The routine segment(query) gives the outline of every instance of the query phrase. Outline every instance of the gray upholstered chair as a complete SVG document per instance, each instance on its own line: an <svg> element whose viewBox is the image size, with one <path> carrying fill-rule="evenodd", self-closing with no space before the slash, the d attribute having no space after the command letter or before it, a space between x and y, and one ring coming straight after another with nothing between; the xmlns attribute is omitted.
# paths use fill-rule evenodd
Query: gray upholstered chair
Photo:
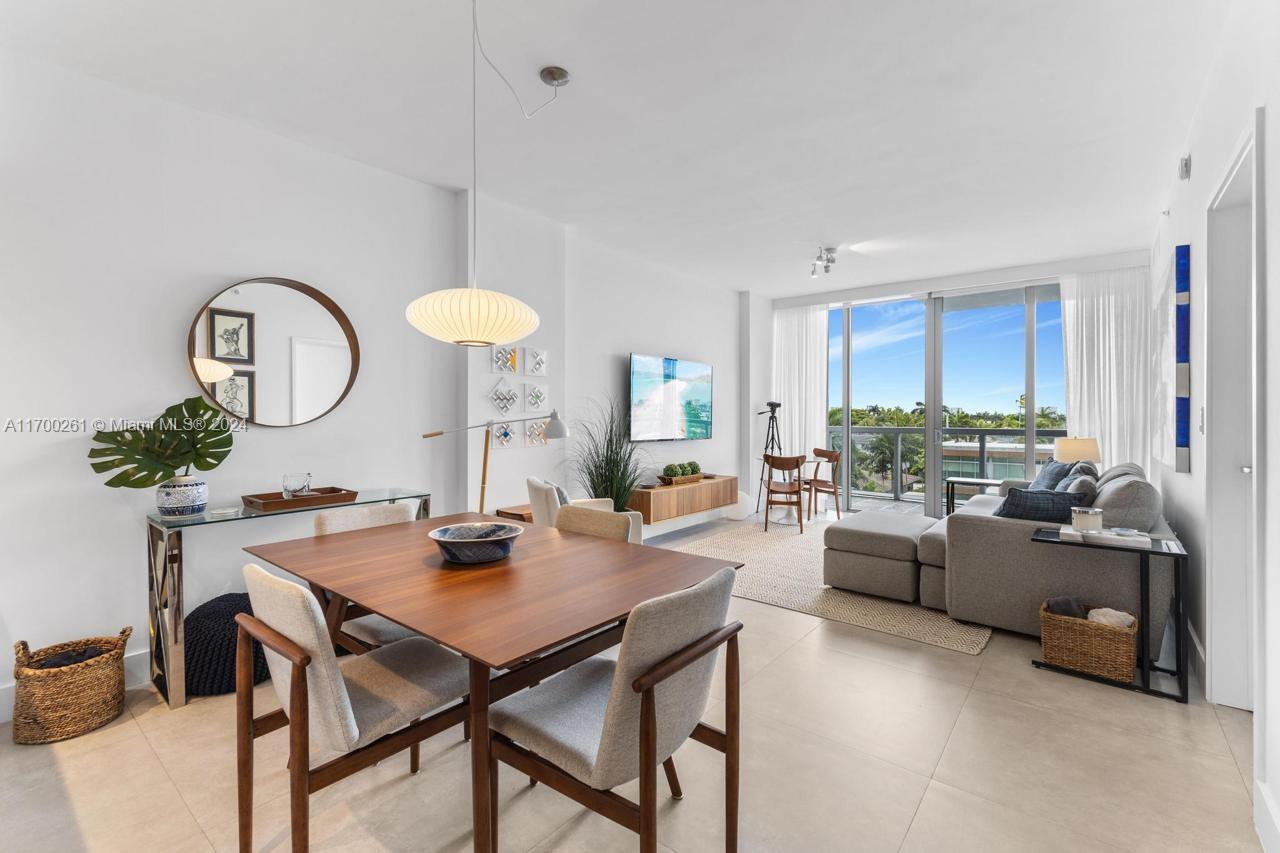
<svg viewBox="0 0 1280 853"><path fill-rule="evenodd" d="M419 636L400 640L362 654L337 659L318 601L307 588L268 573L254 563L244 566L244 577L255 615L237 614L237 759L240 850L252 848L253 739L288 725L292 847L295 851L307 849L309 794L407 748L410 752L410 773L419 771L419 742L462 721L468 706L460 701L468 692L469 667L464 659ZM261 642L281 709L257 718L253 716L252 640ZM311 744L342 755L313 769L310 765Z"/></svg>
<svg viewBox="0 0 1280 853"><path fill-rule="evenodd" d="M726 850L736 850L738 791L739 708L737 635L742 623L725 624L734 578L734 570L726 568L697 586L638 604L627 619L617 661L593 657L528 690L503 699L490 708L490 718L494 778L500 760L639 834L641 851L657 850L656 773L663 764L673 797L682 797L671 755L690 737L726 755ZM708 700L718 646L728 643L726 680L726 732L699 722ZM633 803L609 790L639 777L640 804Z"/></svg>
<svg viewBox="0 0 1280 853"><path fill-rule="evenodd" d="M556 526L556 519L562 506L573 506L613 513L613 501L608 498L594 498L567 500L562 491L552 484L535 477L528 477L526 481L533 523L545 526ZM631 510L618 514L629 519L630 526L628 541L637 544L642 544L643 528L643 519L640 513Z"/></svg>
<svg viewBox="0 0 1280 853"><path fill-rule="evenodd" d="M416 508L411 502L398 502L318 512L314 518L314 529L317 536L413 521L416 515ZM418 635L379 615L366 613L346 620L336 638L338 644L356 654Z"/></svg>
<svg viewBox="0 0 1280 853"><path fill-rule="evenodd" d="M557 513L555 525L558 530L595 536L625 542L629 540L631 528L631 520L625 515L602 510L570 505L561 507Z"/></svg>

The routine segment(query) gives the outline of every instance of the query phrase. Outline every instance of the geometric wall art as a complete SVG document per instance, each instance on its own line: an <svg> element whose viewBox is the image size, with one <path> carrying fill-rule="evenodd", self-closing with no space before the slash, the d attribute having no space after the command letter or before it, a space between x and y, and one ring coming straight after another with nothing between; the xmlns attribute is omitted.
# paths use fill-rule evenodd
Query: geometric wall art
<svg viewBox="0 0 1280 853"><path fill-rule="evenodd" d="M526 446L544 446L548 443L545 433L547 421L532 421L525 424Z"/></svg>
<svg viewBox="0 0 1280 853"><path fill-rule="evenodd" d="M491 350L491 373L514 374L518 373L519 348L511 346L493 346Z"/></svg>
<svg viewBox="0 0 1280 853"><path fill-rule="evenodd" d="M525 407L526 411L535 413L549 410L547 386L543 384L525 383L524 392Z"/></svg>
<svg viewBox="0 0 1280 853"><path fill-rule="evenodd" d="M1174 337L1175 359L1175 449L1175 472L1188 473L1191 469L1190 437L1191 409L1190 349L1191 345L1190 304L1191 287L1190 274L1190 245L1183 244L1175 247L1175 322Z"/></svg>
<svg viewBox="0 0 1280 853"><path fill-rule="evenodd" d="M525 348L524 353L524 371L525 375L534 376L544 376L548 375L548 353L546 349Z"/></svg>
<svg viewBox="0 0 1280 853"><path fill-rule="evenodd" d="M498 381L488 395L490 402L501 414L506 415L516 410L521 395L503 378Z"/></svg>
<svg viewBox="0 0 1280 853"><path fill-rule="evenodd" d="M514 446L515 438L515 433L510 423L496 423L493 428L491 445L496 448Z"/></svg>

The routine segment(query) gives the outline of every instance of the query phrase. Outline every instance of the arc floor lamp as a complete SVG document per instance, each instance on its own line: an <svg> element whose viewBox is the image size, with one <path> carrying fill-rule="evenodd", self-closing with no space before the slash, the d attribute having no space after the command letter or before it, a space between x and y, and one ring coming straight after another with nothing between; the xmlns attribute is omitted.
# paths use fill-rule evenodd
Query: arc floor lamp
<svg viewBox="0 0 1280 853"><path fill-rule="evenodd" d="M495 420L484 423L442 430L431 431L421 435L425 440L449 434L484 428L484 439L479 504L479 513L484 514L490 451ZM549 417L537 416L518 419L504 419L501 423L512 424L543 420L547 421L544 435L547 440L567 438L570 430L554 408Z"/></svg>

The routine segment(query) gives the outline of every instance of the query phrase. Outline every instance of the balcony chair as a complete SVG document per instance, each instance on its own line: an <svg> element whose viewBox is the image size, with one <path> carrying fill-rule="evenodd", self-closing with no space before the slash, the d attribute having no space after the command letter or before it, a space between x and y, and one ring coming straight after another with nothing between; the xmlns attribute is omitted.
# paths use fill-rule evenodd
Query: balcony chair
<svg viewBox="0 0 1280 853"><path fill-rule="evenodd" d="M739 656L737 639L742 623L725 624L734 578L734 570L726 568L697 586L637 604L627 619L617 661L595 656L528 690L513 695L491 706L489 717L492 741L491 778L496 791L499 760L640 835L639 850L652 853L657 849L656 769L662 764L673 798L683 798L672 756L689 737L725 754L726 851L737 849L739 750ZM710 692L718 646L728 643L725 685L726 728L723 732L699 722ZM637 778L641 781L638 805L610 790ZM496 809L492 836L497 847Z"/></svg>
<svg viewBox="0 0 1280 853"><path fill-rule="evenodd" d="M841 456L839 451L814 447L813 454L818 458L812 461L815 466L812 477L802 478L802 489L807 488L809 493L808 518L812 518L816 510L816 494L820 492L833 497L838 521L840 517L840 511L838 489L839 476L838 472ZM829 480L820 478L820 468L824 461L830 464L831 475Z"/></svg>
<svg viewBox="0 0 1280 853"><path fill-rule="evenodd" d="M408 748L411 774L419 771L419 742L462 722L468 710L469 670L466 660L419 636L400 640L362 654L337 658L318 600L303 586L272 575L253 563L244 566L244 578L255 615L238 614L236 705L239 838L240 851L252 850L253 778L253 739L283 727L289 727L291 839L294 852L308 850L309 794ZM261 642L281 709L255 718L253 714L253 640ZM343 754L312 769L309 761L313 740L318 747Z"/></svg>
<svg viewBox="0 0 1280 853"><path fill-rule="evenodd" d="M556 526L556 517L562 506L574 506L608 512L613 512L614 506L612 500L607 498L596 498L568 500L562 497L562 491L552 484L535 477L528 477L526 481L534 525ZM643 518L639 512L627 511L618 514L630 519L630 529L627 541L637 544L642 544Z"/></svg>
<svg viewBox="0 0 1280 853"><path fill-rule="evenodd" d="M769 512L771 506L795 507L801 535L803 533L803 491L801 479L802 469L808 458L804 455L789 457L765 454L763 460L769 470L765 485L766 492L765 511L765 531L768 532ZM776 471L788 479L775 480L772 475Z"/></svg>

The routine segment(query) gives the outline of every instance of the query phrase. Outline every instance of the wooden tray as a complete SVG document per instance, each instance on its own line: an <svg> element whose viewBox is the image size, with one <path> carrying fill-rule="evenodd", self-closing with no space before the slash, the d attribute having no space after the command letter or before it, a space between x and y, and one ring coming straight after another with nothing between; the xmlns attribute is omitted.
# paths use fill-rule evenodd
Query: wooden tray
<svg viewBox="0 0 1280 853"><path fill-rule="evenodd" d="M698 474L682 475L673 477L669 477L664 475L659 475L657 479L664 485L682 485L701 481L706 477L703 473Z"/></svg>
<svg viewBox="0 0 1280 853"><path fill-rule="evenodd" d="M338 487L319 487L313 489L308 494L285 498L281 491L241 496L245 507L263 512L274 512L354 502L358 492Z"/></svg>

